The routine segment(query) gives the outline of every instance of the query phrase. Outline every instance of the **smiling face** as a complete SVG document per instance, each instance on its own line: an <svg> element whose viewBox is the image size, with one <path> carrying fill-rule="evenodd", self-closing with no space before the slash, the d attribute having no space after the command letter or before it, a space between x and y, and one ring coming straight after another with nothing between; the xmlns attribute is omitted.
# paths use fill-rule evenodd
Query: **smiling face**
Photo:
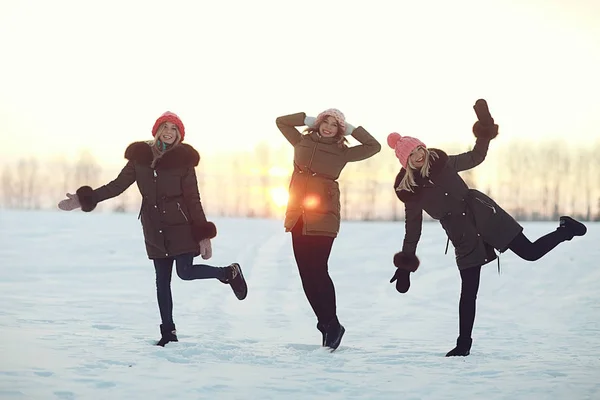
<svg viewBox="0 0 600 400"><path fill-rule="evenodd" d="M165 123L159 134L159 140L160 140L164 143L169 144L169 145L174 143L177 138L179 134L178 130L176 125L170 122L165 122Z"/></svg>
<svg viewBox="0 0 600 400"><path fill-rule="evenodd" d="M409 161L412 166L417 169L422 167L425 163L426 159L426 154L425 149L421 146L419 146L411 153L409 157Z"/></svg>
<svg viewBox="0 0 600 400"><path fill-rule="evenodd" d="M319 126L318 130L322 137L333 137L337 135L339 128L337 120L332 116L327 116Z"/></svg>

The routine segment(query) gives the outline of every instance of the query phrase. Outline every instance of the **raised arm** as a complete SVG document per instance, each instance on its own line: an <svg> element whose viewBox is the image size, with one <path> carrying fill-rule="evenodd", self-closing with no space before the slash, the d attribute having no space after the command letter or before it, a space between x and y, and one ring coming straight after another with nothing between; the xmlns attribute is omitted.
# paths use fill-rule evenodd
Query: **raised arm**
<svg viewBox="0 0 600 400"><path fill-rule="evenodd" d="M475 167L483 162L486 158L490 142L494 138L498 135L498 125L495 125L485 128L478 122L476 122L473 128L473 132L476 138L476 143L472 150L456 155L449 156L448 163L457 171L464 171Z"/></svg>
<svg viewBox="0 0 600 400"><path fill-rule="evenodd" d="M117 196L122 193L135 182L136 178L134 163L132 161L128 161L117 177L112 181L94 190L89 186L81 186L76 192L82 211L87 212L94 210L98 203Z"/></svg>
<svg viewBox="0 0 600 400"><path fill-rule="evenodd" d="M212 239L217 235L215 223L208 222L202 205L198 188L197 178L194 167L189 167L182 181L182 191L185 203L191 219L192 231L195 240L198 241L205 239Z"/></svg>
<svg viewBox="0 0 600 400"><path fill-rule="evenodd" d="M362 144L347 148L345 155L347 163L348 162L358 161L366 159L378 153L381 149L381 144L365 129L361 126L360 126L352 130L351 135Z"/></svg>
<svg viewBox="0 0 600 400"><path fill-rule="evenodd" d="M306 124L305 120L307 115L303 112L299 112L301 113L297 113L278 117L276 120L276 124L278 128L283 134L288 141L294 146L301 141L302 136L301 132L296 129L297 126L305 126Z"/></svg>

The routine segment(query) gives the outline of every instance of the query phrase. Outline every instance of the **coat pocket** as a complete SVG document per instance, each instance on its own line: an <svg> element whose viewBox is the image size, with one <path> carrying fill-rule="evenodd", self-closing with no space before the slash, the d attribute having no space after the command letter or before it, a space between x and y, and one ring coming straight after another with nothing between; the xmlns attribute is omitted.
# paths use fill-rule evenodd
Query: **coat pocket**
<svg viewBox="0 0 600 400"><path fill-rule="evenodd" d="M184 225L189 225L191 221L190 215L185 204L179 200L174 199L164 203L162 209L162 217L161 219L163 224L169 226Z"/></svg>
<svg viewBox="0 0 600 400"><path fill-rule="evenodd" d="M185 221L189 223L189 220L180 203L178 201L177 203L177 207L179 211L182 215L185 220Z"/></svg>
<svg viewBox="0 0 600 400"><path fill-rule="evenodd" d="M481 229L482 229L498 216L501 210L499 206L490 198L481 192L474 190L470 190L468 201L467 203L474 218L476 225Z"/></svg>

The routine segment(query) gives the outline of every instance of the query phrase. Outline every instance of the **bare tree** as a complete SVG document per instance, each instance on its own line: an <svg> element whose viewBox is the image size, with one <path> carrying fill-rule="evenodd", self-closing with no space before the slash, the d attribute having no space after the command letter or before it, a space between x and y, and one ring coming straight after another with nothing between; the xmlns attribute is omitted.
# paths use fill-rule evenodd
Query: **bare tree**
<svg viewBox="0 0 600 400"><path fill-rule="evenodd" d="M256 164L259 170L259 178L260 190L262 194L262 201L263 205L261 213L263 217L270 218L272 215L272 211L270 195L270 189L271 179L269 172L271 165L271 149L269 145L266 141L260 141L255 148Z"/></svg>
<svg viewBox="0 0 600 400"><path fill-rule="evenodd" d="M234 156L233 164L231 169L231 173L230 182L233 188L233 208L232 212L234 216L242 216L243 193L246 189L244 184L243 173L243 165L241 161L239 156Z"/></svg>
<svg viewBox="0 0 600 400"><path fill-rule="evenodd" d="M76 190L73 179L74 177L74 167L63 155L51 161L47 161L49 168L47 168L53 172L44 179L47 184L45 193L51 200L51 204L56 205L57 201L65 197L66 193L71 193Z"/></svg>
<svg viewBox="0 0 600 400"><path fill-rule="evenodd" d="M552 181L551 177L553 173L554 163L554 158L557 154L556 145L550 142L543 142L531 147L528 155L533 160L530 171L531 176L528 180L532 185L528 188L535 193L531 203L533 205L538 205L531 211L535 219L542 219L546 220L550 218L551 214L550 206L551 196L550 197Z"/></svg>
<svg viewBox="0 0 600 400"><path fill-rule="evenodd" d="M378 160L373 157L371 157L361 162L361 178L363 182L362 197L362 203L363 207L361 220L368 221L375 219L376 209L377 209L376 204L378 192L378 180L377 176L379 169Z"/></svg>
<svg viewBox="0 0 600 400"><path fill-rule="evenodd" d="M18 161L13 182L14 194L14 198L15 202L14 207L24 209L39 209L41 205L41 198L42 190L41 186L42 182L39 176L39 162L34 158L32 157L28 159L23 158Z"/></svg>
<svg viewBox="0 0 600 400"><path fill-rule="evenodd" d="M101 172L101 169L94 157L88 150L83 150L80 154L78 161L75 163L73 171L73 179L74 187L78 187L87 185L93 187L97 186Z"/></svg>
<svg viewBox="0 0 600 400"><path fill-rule="evenodd" d="M8 209L16 207L16 199L15 186L14 179L12 175L10 165L5 165L3 170L2 179L2 203L3 207Z"/></svg>

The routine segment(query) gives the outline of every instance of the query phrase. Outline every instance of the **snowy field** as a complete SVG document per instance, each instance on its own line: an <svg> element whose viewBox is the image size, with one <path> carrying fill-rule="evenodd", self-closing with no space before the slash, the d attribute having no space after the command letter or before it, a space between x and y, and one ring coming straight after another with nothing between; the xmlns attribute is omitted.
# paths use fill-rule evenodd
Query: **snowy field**
<svg viewBox="0 0 600 400"><path fill-rule="evenodd" d="M422 262L406 295L398 294L389 280L394 271L392 256L402 246L403 223L370 223L344 222L332 253L330 269L337 291L339 316L347 331L338 352L329 353L320 347L320 339L310 307L304 297L291 250L291 237L283 232L282 221L215 219L220 234L213 242L213 266L240 262L249 284L248 298L240 303L228 287L216 281L184 282L173 276L174 310L180 341L162 348L152 345L159 337L159 317L156 303L153 268L144 251L141 228L135 214L64 212L18 212L1 210L0 219L0 399L476 399L600 399L600 224L588 224L588 235L563 244L540 261L528 263L508 253L501 256L501 276L494 261L483 269L471 356L464 358L444 358L444 354L453 347L457 335L460 280L450 244L448 255L444 255L446 240L439 223L426 223L418 250ZM525 232L532 240L556 227L555 223L525 223Z"/></svg>

